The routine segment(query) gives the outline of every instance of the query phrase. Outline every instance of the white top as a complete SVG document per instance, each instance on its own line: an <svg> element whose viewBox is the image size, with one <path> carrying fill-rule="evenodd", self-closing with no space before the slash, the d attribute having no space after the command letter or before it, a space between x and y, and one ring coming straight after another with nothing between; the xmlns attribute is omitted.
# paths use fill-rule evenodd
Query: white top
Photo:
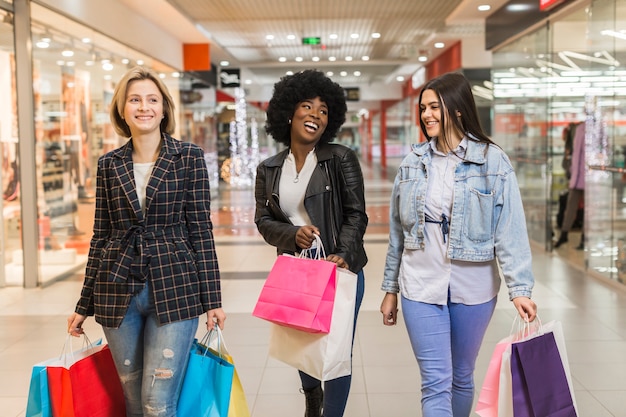
<svg viewBox="0 0 626 417"><path fill-rule="evenodd" d="M451 260L447 257L448 235L444 241L441 225L434 223L426 222L424 230L424 249L410 250L405 248L402 257L399 278L402 295L410 300L439 305L447 305L449 295L451 302L472 305L487 302L498 294L500 283L500 276L496 260L484 262L474 262ZM454 181L456 165L464 158L467 145L467 138L463 139L459 146L452 152L445 154L437 150L435 137L431 141L433 157L429 172L425 206L425 213L434 220L440 221L444 213L452 224L455 220L450 218L454 197Z"/></svg>
<svg viewBox="0 0 626 417"><path fill-rule="evenodd" d="M146 188L155 162L150 162L148 163L133 163L135 181L136 187L136 191L140 205L144 214L145 214Z"/></svg>
<svg viewBox="0 0 626 417"><path fill-rule="evenodd" d="M313 172L317 164L317 158L315 152L315 148L308 153L301 171L298 173L296 169L295 157L290 151L283 164L279 186L280 206L293 224L297 226L310 225L311 221L304 207L304 198L307 187Z"/></svg>

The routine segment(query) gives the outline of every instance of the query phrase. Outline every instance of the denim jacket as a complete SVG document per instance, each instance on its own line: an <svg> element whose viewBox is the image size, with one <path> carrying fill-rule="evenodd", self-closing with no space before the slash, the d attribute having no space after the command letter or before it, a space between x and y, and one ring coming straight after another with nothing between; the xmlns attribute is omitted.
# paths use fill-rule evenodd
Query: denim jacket
<svg viewBox="0 0 626 417"><path fill-rule="evenodd" d="M530 297L534 283L531 254L521 196L513 168L506 154L497 146L479 142L468 138L465 159L456 166L454 182L454 198L451 215L447 253L449 259L465 261L487 261L497 259L509 291L510 299L521 296ZM432 150L428 142L414 145L411 153L404 158L398 170L394 183L390 207L390 234L382 287L383 291L395 293L400 291L398 279L403 250L424 249L425 202L429 167L432 161Z"/></svg>

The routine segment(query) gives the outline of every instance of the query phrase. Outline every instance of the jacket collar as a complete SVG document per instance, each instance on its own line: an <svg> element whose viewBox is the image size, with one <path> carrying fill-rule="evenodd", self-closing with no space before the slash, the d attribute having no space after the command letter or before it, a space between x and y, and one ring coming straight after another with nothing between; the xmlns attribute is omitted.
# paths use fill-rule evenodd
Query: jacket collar
<svg viewBox="0 0 626 417"><path fill-rule="evenodd" d="M325 143L323 144L318 144L315 151L318 162L324 161L332 158L332 145ZM265 165L269 167L281 167L283 164L285 159L289 153L289 148L284 150L273 156L268 158L265 162Z"/></svg>
<svg viewBox="0 0 626 417"><path fill-rule="evenodd" d="M486 155L488 144L484 142L480 142L471 135L467 135L467 147L464 160L471 163L480 164L484 164L486 161ZM416 154L421 157L432 151L429 141L412 145L412 151Z"/></svg>

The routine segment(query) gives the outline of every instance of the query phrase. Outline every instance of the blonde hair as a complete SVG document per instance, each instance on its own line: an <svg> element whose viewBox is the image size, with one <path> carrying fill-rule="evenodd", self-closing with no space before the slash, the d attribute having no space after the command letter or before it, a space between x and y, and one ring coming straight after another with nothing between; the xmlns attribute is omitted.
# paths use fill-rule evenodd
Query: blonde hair
<svg viewBox="0 0 626 417"><path fill-rule="evenodd" d="M174 114L175 106L172 98L166 86L157 75L156 73L149 69L140 66L136 66L127 72L118 83L114 91L110 111L110 118L115 131L120 135L127 138L131 136L130 128L124 119L123 115L128 87L131 82L142 80L150 80L154 82L162 95L163 99L163 112L164 116L160 124L160 131L172 135L176 127Z"/></svg>

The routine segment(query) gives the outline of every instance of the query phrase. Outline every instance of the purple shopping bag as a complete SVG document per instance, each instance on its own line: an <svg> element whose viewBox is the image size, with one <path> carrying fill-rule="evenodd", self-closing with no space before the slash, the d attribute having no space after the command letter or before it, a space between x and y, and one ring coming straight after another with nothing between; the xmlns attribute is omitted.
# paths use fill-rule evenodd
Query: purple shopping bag
<svg viewBox="0 0 626 417"><path fill-rule="evenodd" d="M558 349L553 331L511 345L511 364L514 417L578 417L574 405L565 371L565 366Z"/></svg>

